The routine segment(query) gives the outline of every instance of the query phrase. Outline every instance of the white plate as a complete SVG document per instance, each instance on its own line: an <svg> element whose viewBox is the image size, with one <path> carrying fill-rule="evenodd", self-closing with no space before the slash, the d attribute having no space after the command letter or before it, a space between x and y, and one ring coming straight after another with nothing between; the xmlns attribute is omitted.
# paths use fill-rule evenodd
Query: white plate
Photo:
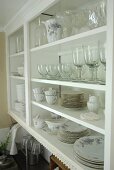
<svg viewBox="0 0 114 170"><path fill-rule="evenodd" d="M66 127L65 125L64 129L61 129L66 132L67 131L73 133L71 132L76 133L80 133L87 130L87 128L83 126L78 124L71 121L67 121L69 122L65 123Z"/></svg>
<svg viewBox="0 0 114 170"><path fill-rule="evenodd" d="M99 162L97 161L102 162L104 161L104 138L101 136L85 136L87 137L83 137L77 140L74 144L73 149L74 147L74 152L79 155L79 156L89 160Z"/></svg>
<svg viewBox="0 0 114 170"><path fill-rule="evenodd" d="M77 161L86 166L92 168L103 170L104 168L104 166L102 165L96 165L83 161L80 159L76 157L75 157Z"/></svg>

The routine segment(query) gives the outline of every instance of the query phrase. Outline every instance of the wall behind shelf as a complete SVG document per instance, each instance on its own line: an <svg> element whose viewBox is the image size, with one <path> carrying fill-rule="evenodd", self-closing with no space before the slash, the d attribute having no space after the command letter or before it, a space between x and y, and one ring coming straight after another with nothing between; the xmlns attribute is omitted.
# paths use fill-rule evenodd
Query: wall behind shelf
<svg viewBox="0 0 114 170"><path fill-rule="evenodd" d="M10 122L10 121L9 117L7 113L8 113L7 106L7 91L6 76L6 62L5 47L5 33L1 32L0 33L0 129L3 128L5 128L9 126Z"/></svg>

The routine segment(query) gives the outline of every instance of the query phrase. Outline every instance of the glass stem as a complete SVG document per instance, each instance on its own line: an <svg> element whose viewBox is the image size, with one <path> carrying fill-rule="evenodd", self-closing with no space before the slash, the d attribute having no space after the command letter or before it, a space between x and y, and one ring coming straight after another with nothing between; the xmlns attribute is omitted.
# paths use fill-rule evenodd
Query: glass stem
<svg viewBox="0 0 114 170"><path fill-rule="evenodd" d="M93 67L89 67L90 77L90 81L94 81L94 68Z"/></svg>
<svg viewBox="0 0 114 170"><path fill-rule="evenodd" d="M78 70L78 80L81 80L82 68L83 67L79 67L77 68Z"/></svg>

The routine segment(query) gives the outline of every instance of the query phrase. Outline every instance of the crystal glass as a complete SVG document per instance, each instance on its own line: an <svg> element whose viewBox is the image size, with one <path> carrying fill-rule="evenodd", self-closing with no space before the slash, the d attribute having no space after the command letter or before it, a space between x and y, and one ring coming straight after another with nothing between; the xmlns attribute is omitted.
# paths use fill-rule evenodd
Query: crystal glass
<svg viewBox="0 0 114 170"><path fill-rule="evenodd" d="M96 6L92 6L88 9L88 13L89 17L88 15L89 19L89 23L87 24L89 24L89 28L92 29L97 28L99 26L98 17L98 8Z"/></svg>
<svg viewBox="0 0 114 170"><path fill-rule="evenodd" d="M43 78L47 78L47 76L46 65L45 65L39 64L41 65L38 65L37 69L40 74L42 77Z"/></svg>
<svg viewBox="0 0 114 170"><path fill-rule="evenodd" d="M46 44L47 42L47 35L45 26L41 21L40 17L36 19L35 22L35 32L33 33L35 33L34 37L35 41L35 47Z"/></svg>
<svg viewBox="0 0 114 170"><path fill-rule="evenodd" d="M97 69L99 65L99 51L98 46L93 46L87 45L89 46L84 47L84 56L86 65L89 67L90 73L90 79L88 80L95 82L97 81Z"/></svg>
<svg viewBox="0 0 114 170"><path fill-rule="evenodd" d="M58 79L59 77L59 73L57 65L53 64L49 64L51 65L47 65L46 68L47 74L49 79Z"/></svg>
<svg viewBox="0 0 114 170"><path fill-rule="evenodd" d="M106 24L106 2L107 1L104 0L100 1L97 7L97 11L99 22L99 26L107 25Z"/></svg>
<svg viewBox="0 0 114 170"><path fill-rule="evenodd" d="M102 46L99 51L100 58L100 62L104 65L106 71L106 59L105 52L105 48L106 47Z"/></svg>
<svg viewBox="0 0 114 170"><path fill-rule="evenodd" d="M67 64L59 64L58 66L58 70L63 81L64 80L71 80L72 70L72 65L70 64L65 63Z"/></svg>
<svg viewBox="0 0 114 170"><path fill-rule="evenodd" d="M62 31L63 33L62 38L64 38L70 36L72 33L72 26L71 22L72 18L72 11L71 10L67 10L65 11L64 11L56 13L56 18L58 22L62 27Z"/></svg>
<svg viewBox="0 0 114 170"><path fill-rule="evenodd" d="M82 74L81 76L82 72L82 68L85 63L84 59L83 48L81 47L76 47L76 48L73 52L73 62L76 67L77 67L77 71L78 75L77 74L77 79L80 80L82 79Z"/></svg>
<svg viewBox="0 0 114 170"><path fill-rule="evenodd" d="M72 14L72 34L79 34L77 33L83 32L89 30L88 23L88 11L85 9L78 11L73 11Z"/></svg>

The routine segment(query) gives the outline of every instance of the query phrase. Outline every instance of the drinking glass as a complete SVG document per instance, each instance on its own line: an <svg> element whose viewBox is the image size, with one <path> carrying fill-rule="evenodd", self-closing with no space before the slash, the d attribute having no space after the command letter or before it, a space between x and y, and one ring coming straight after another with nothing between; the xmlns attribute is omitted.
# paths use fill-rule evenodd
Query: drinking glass
<svg viewBox="0 0 114 170"><path fill-rule="evenodd" d="M50 64L46 66L47 75L49 79L58 79L59 77L59 72L57 67L58 66L54 64Z"/></svg>
<svg viewBox="0 0 114 170"><path fill-rule="evenodd" d="M45 65L39 64L41 65L38 65L37 69L38 71L42 77L42 78L46 78L47 76L46 65Z"/></svg>
<svg viewBox="0 0 114 170"><path fill-rule="evenodd" d="M67 64L59 64L58 66L58 70L63 81L64 80L70 80L71 78L72 70L72 66L73 65L69 64L65 63Z"/></svg>
<svg viewBox="0 0 114 170"><path fill-rule="evenodd" d="M77 33L83 32L89 30L88 23L88 11L85 9L78 11L73 11L72 14L72 34L79 34Z"/></svg>
<svg viewBox="0 0 114 170"><path fill-rule="evenodd" d="M106 60L105 51L105 47L102 46L99 51L100 58L100 62L104 65L106 71Z"/></svg>
<svg viewBox="0 0 114 170"><path fill-rule="evenodd" d="M89 67L90 73L90 79L89 80L93 82L96 82L97 80L97 69L99 65L99 51L98 46L93 46L87 45L89 46L84 47L84 56L86 65Z"/></svg>
<svg viewBox="0 0 114 170"><path fill-rule="evenodd" d="M56 13L56 19L58 22L62 27L63 34L62 37L64 38L70 36L72 32L72 26L71 22L72 18L72 11L71 10L68 10L64 11Z"/></svg>
<svg viewBox="0 0 114 170"><path fill-rule="evenodd" d="M82 79L82 68L85 63L84 58L83 48L81 47L76 47L76 48L73 52L73 62L76 67L77 67L77 72L78 70L77 74L78 72L77 79L80 80Z"/></svg>
<svg viewBox="0 0 114 170"><path fill-rule="evenodd" d="M103 0L102 1L101 0L97 6L97 11L99 22L99 26L107 25L106 24L106 2Z"/></svg>
<svg viewBox="0 0 114 170"><path fill-rule="evenodd" d="M47 34L45 26L41 21L40 17L36 19L35 22L35 33L34 31L35 35L34 34L35 38L34 36L35 39L35 47L46 44L47 42Z"/></svg>
<svg viewBox="0 0 114 170"><path fill-rule="evenodd" d="M93 29L98 27L99 26L99 22L98 19L99 21L98 14L99 7L98 7L95 5L91 6L90 6L88 10L88 20L89 18L88 24L90 29Z"/></svg>

